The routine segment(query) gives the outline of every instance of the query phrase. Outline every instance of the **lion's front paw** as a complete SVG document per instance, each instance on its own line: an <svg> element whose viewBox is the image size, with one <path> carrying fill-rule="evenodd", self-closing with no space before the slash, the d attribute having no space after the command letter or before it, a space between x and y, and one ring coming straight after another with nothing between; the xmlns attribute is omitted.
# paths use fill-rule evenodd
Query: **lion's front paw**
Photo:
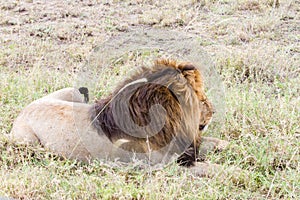
<svg viewBox="0 0 300 200"><path fill-rule="evenodd" d="M189 169L194 176L201 177L207 177L211 178L215 176L216 174L221 172L222 170L223 172L222 166L221 166L217 164L208 163L204 162L197 162L193 165L195 166L190 167Z"/></svg>
<svg viewBox="0 0 300 200"><path fill-rule="evenodd" d="M226 149L227 147L228 145L229 147L229 142L224 140L219 140L216 146L215 147L216 150L218 151L222 151Z"/></svg>
<svg viewBox="0 0 300 200"><path fill-rule="evenodd" d="M247 170L243 170L239 167L235 166L228 167L217 164L205 162L196 162L193 166L189 168L190 171L192 175L196 177L200 177L215 178L221 180L229 179L233 181L235 183L242 183L249 178L249 173Z"/></svg>
<svg viewBox="0 0 300 200"><path fill-rule="evenodd" d="M202 142L201 146L211 150L223 151L229 144L229 142L224 140L219 139L211 137L202 137Z"/></svg>

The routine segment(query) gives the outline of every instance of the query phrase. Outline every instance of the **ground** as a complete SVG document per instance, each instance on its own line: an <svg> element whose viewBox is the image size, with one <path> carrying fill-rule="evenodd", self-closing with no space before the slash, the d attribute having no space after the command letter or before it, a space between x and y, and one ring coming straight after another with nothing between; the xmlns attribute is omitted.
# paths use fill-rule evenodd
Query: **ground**
<svg viewBox="0 0 300 200"><path fill-rule="evenodd" d="M110 0L106 1L35 1L31 0L19 1L8 1L0 0L0 176L0 196L22 199L300 199L300 193L300 122L300 0L237 0L223 0L217 1L193 0L153 1L149 0L127 1ZM32 101L60 88L73 85L76 74L89 59L98 45L112 36L128 32L140 27L154 29L173 30L192 35L211 58L224 84L226 112L222 126L212 124L207 134L219 137L230 142L228 149L221 153L212 153L207 156L207 161L220 164L224 167L238 166L249 174L247 179L238 181L229 174L227 178L197 178L181 170L174 164L160 171L139 170L137 166L121 166L117 164L97 161L88 164L60 158L39 146L23 146L12 143L7 137L15 118L25 105ZM124 74L124 70L109 68L101 78L101 83L96 83L98 90L93 92L96 98L106 94Z"/></svg>

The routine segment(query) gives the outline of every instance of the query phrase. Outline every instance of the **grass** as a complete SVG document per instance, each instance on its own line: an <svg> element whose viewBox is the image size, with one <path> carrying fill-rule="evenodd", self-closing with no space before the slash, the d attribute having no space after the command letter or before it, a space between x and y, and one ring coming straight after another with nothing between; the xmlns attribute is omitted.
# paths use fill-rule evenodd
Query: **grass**
<svg viewBox="0 0 300 200"><path fill-rule="evenodd" d="M300 193L300 97L300 73L299 30L297 22L299 18L299 2L290 0L272 1L239 0L205 1L186 0L181 2L169 1L162 3L158 1L121 1L68 3L57 1L56 7L49 3L39 4L32 1L0 3L0 79L0 196L18 199L300 199ZM162 170L141 169L135 164L124 166L120 164L101 161L83 163L62 158L39 146L27 146L14 144L7 138L14 120L25 105L51 92L64 87L83 84L89 81L93 99L108 93L118 81L122 79L137 62L158 53L154 52L129 55L131 59L127 62L120 62L106 68L88 68L93 73L87 77L79 74L93 54L96 47L110 36L127 31L136 26L142 27L147 26L169 30L174 30L191 33L212 59L225 87L225 103L226 113L210 127L206 135L216 136L230 141L230 146L221 153L211 153L206 157L209 162L221 164L225 169L237 165L247 173L247 179L237 181L230 172L227 178L198 178L181 169L175 164L171 164Z"/></svg>

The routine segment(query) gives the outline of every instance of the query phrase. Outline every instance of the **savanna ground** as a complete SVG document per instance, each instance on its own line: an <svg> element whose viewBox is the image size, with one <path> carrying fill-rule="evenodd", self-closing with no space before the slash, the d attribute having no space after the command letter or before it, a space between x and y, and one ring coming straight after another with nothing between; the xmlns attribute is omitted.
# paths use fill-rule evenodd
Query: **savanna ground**
<svg viewBox="0 0 300 200"><path fill-rule="evenodd" d="M114 1L31 1L8 1L0 0L0 76L1 80L0 97L0 196L18 199L300 199L300 97L300 0L261 0L242 0L198 1L194 0L176 1ZM134 27L148 27L172 30L193 34L200 44L211 57L225 85L226 100L226 111L223 127L211 125L207 133L230 141L230 145L223 153L209 153L206 159L223 167L238 166L247 172L248 178L242 181L237 181L229 174L227 178L199 178L179 170L176 164L169 165L162 171L139 170L134 166L109 165L101 161L87 164L60 158L39 146L23 146L15 144L8 140L7 136L11 129L13 121L23 107L32 101L60 88L73 85L76 73L89 58L95 47L108 38L116 34L130 31ZM123 74L112 69L98 79L98 97L110 90Z"/></svg>

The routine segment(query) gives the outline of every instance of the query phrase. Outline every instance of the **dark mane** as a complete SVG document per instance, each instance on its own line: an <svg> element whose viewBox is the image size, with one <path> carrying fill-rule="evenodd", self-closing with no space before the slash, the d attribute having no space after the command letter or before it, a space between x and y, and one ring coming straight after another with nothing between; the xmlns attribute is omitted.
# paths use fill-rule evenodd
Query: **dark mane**
<svg viewBox="0 0 300 200"><path fill-rule="evenodd" d="M175 140L176 149L184 150L192 144L194 148L194 140L198 137L199 115L198 101L204 96L199 96L202 85L202 79L199 73L192 64L178 65L175 61L169 60L160 60L151 68L142 67L138 72L123 82L116 88L114 92L107 97L96 102L91 112L91 119L93 122L93 126L97 129L99 134L104 134L114 143L120 139L125 139L139 145L130 150L140 153L148 153L149 147L153 150L159 150Z"/></svg>

